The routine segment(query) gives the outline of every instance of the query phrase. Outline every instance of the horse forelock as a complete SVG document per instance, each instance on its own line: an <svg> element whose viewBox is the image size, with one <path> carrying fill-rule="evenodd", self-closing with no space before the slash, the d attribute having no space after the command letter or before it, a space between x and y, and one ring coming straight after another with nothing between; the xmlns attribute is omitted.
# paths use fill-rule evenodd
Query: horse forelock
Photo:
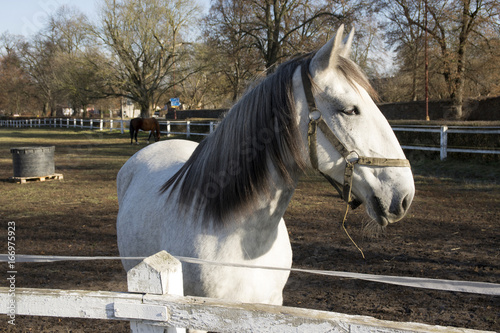
<svg viewBox="0 0 500 333"><path fill-rule="evenodd" d="M310 55L292 60L282 65L273 73L245 94L230 110L213 133L200 143L188 160L175 175L164 184L162 191L171 190L169 198L178 190L179 207L182 212L198 214L205 221L213 221L217 227L231 223L233 213L248 213L254 208L259 196L268 194L271 178L271 167L288 185L293 186L292 174L304 168L306 163L303 158L301 137L296 123L292 79L295 70L309 59Z"/></svg>
<svg viewBox="0 0 500 333"><path fill-rule="evenodd" d="M354 82L360 86L367 91L371 98L378 102L379 99L378 94L372 86L369 81L359 67L353 61L342 56L339 56L337 62L337 69L351 85L355 87Z"/></svg>

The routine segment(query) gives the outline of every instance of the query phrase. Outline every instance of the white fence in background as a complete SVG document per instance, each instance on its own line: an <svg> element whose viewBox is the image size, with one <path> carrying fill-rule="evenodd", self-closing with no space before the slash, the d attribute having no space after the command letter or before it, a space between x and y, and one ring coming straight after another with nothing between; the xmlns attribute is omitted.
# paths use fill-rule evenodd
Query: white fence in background
<svg viewBox="0 0 500 333"><path fill-rule="evenodd" d="M366 316L349 315L337 313L305 309L258 304L249 304L217 299L183 296L182 267L180 262L165 251L161 251L153 256L146 258L127 273L128 293L121 292L21 288L0 288L0 312L15 322L17 315L114 320L126 320L130 322L132 332L178 333L185 332L185 328L219 332L307 332L366 333L370 332L389 333L436 332L459 333L473 333L486 332L468 329L381 320Z"/></svg>
<svg viewBox="0 0 500 333"><path fill-rule="evenodd" d="M52 118L41 118L37 119L26 119L0 120L0 127L14 127L18 128L25 127L34 128L38 127L61 128L73 128L94 130L107 131L119 130L123 134L127 128L128 129L130 120L103 119ZM206 136L213 132L216 126L216 122L212 121L207 123L201 122L194 122L187 120L189 121L159 121L161 133L168 136L173 135L185 135L189 138L191 136ZM172 130L172 126L186 126L186 131L176 131L178 132ZM193 131L193 127L208 127L208 131Z"/></svg>
<svg viewBox="0 0 500 333"><path fill-rule="evenodd" d="M443 160L447 158L448 152L471 153L484 154L500 154L500 150L490 149L451 148L453 147L448 147L448 133L471 134L498 135L500 134L500 127L496 126L486 126L482 127L466 126L448 126L444 125L440 126L431 126L405 125L404 127L394 126L392 127L393 131L417 132L438 133L440 134L440 146L438 147L414 146L402 145L403 150L404 149L440 152L440 159Z"/></svg>
<svg viewBox="0 0 500 333"><path fill-rule="evenodd" d="M484 126L480 127L466 126L431 126L405 125L403 126L395 125L391 127L394 131L413 132L440 133L440 146L418 146L402 145L403 149L413 150L432 151L439 152L441 160L446 159L449 152L488 154L500 154L500 149L480 149L448 147L448 134L454 133L465 134L500 135L500 127L496 126ZM54 118L41 118L39 119L26 119L0 120L0 127L43 127L75 128L95 130L120 130L123 134L128 126L129 120L97 119ZM162 134L169 136L174 135L199 136L205 136L213 132L217 124L215 121L205 122L178 121L159 121ZM172 131L172 126L186 126L186 131ZM208 127L208 131L193 131L193 127Z"/></svg>

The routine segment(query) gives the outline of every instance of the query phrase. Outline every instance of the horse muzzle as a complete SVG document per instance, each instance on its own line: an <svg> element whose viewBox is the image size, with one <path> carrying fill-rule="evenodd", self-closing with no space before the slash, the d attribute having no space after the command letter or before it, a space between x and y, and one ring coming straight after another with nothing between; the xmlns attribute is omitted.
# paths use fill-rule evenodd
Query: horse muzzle
<svg viewBox="0 0 500 333"><path fill-rule="evenodd" d="M413 182L408 186L397 186L398 188L392 188L390 192L387 191L383 191L384 194L376 195L372 195L364 201L366 208L367 214L380 225L383 226L400 221L408 212L414 197L415 192Z"/></svg>

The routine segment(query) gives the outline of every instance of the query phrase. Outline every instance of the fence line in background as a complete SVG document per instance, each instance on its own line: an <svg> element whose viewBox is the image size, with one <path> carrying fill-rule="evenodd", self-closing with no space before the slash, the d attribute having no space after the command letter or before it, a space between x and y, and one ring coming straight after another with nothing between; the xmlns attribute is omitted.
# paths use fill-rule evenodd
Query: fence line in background
<svg viewBox="0 0 500 333"><path fill-rule="evenodd" d="M440 126L410 125L405 125L404 127L394 126L392 127L393 131L415 132L440 133L440 147L414 146L404 145L400 146L404 149L440 152L440 159L445 161L448 152L471 153L486 154L500 154L500 150L478 149L452 148L448 147L448 133L475 134L500 134L500 127L486 127L458 126L448 126L444 125Z"/></svg>
<svg viewBox="0 0 500 333"><path fill-rule="evenodd" d="M118 130L123 134L128 127L130 120L102 119L64 118L40 118L36 119L24 119L0 120L0 127L13 127L17 128L26 127L32 128L36 127L63 128L74 128L94 130L98 130L102 131L107 130L111 131ZM160 126L167 129L160 132L168 136L173 135L185 135L188 137L199 135L200 136L207 136L215 130L217 123L213 121L207 123L199 122L195 122L189 121L159 121ZM193 127L209 127L208 134L206 131L200 132L193 131ZM186 126L186 131L172 131L172 126Z"/></svg>
<svg viewBox="0 0 500 333"><path fill-rule="evenodd" d="M422 146L402 145L402 149L440 152L441 161L446 159L449 152L485 154L500 154L500 150L494 149L472 149L448 147L448 133L496 135L500 134L500 127L496 126L495 127L449 126L403 125L405 126L393 125L392 130L402 132L415 132L440 133L440 146ZM128 127L129 120L97 119L55 118L39 118L37 119L26 119L0 120L0 127L43 127L75 128L95 130L120 130L122 135ZM213 132L217 124L214 120L207 123L201 122L188 121L159 121L161 127L167 130L161 130L161 133L168 136L173 135L185 135L188 139L192 136L206 136ZM186 126L186 131L172 131L172 126ZM208 131L194 132L192 127L209 127Z"/></svg>

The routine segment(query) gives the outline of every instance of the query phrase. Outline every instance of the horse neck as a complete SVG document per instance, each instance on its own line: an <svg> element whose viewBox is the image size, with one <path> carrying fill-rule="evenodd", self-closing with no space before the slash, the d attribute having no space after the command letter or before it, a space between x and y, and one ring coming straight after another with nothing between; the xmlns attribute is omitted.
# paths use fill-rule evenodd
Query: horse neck
<svg viewBox="0 0 500 333"><path fill-rule="evenodd" d="M186 207L192 207L192 213L217 227L225 227L236 224L235 220L249 220L256 210L268 213L263 215L263 220L268 220L267 215L279 221L288 204L299 174L302 166L302 156L300 134L295 123L296 119L291 91L291 77L298 64L292 64L267 78L244 96L231 110L212 134L199 144L189 159L173 177L166 182L162 189L165 191L171 187L176 188L179 183L180 190L178 194L180 204ZM206 222L201 223L207 227Z"/></svg>
<svg viewBox="0 0 500 333"><path fill-rule="evenodd" d="M257 196L254 210L249 214L238 214L237 220L226 229L227 234L237 234L246 259L255 259L267 253L271 247L275 245L278 237L280 222L290 202L296 187L299 176L299 172L293 173L293 185L282 178L276 170L270 169L271 179L266 186L266 190Z"/></svg>

